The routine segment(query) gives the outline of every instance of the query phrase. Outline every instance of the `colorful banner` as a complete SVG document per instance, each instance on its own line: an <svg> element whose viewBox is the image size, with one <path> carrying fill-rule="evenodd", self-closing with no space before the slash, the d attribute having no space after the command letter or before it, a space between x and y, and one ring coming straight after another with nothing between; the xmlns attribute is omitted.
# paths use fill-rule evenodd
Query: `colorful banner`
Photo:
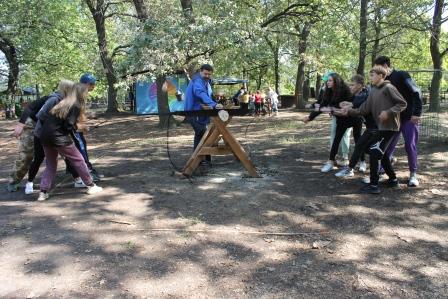
<svg viewBox="0 0 448 299"><path fill-rule="evenodd" d="M158 114L157 95L157 86L155 81L147 82L138 81L136 84L136 113L140 115L141 114ZM180 111L184 110L185 97L185 93L188 85L188 81L185 75L176 75L175 76L167 77L167 83L168 99L169 107L171 112Z"/></svg>

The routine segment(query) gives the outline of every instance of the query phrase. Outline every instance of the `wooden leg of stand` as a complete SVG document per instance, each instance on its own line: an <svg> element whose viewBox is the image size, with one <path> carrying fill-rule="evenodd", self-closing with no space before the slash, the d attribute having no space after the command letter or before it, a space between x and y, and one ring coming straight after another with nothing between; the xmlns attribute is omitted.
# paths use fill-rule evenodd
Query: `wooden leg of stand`
<svg viewBox="0 0 448 299"><path fill-rule="evenodd" d="M183 174L187 176L191 176L196 168L198 167L203 158L203 156L199 154L203 146L207 147L211 146L216 143L219 138L219 132L214 124L213 124L211 125L210 125L197 147L189 160L186 165L183 171Z"/></svg>
<svg viewBox="0 0 448 299"><path fill-rule="evenodd" d="M225 125L221 120L216 118L212 118L215 125L221 134L224 140L232 150L237 157L252 177L260 177L255 168L253 164L240 144L232 134L228 130Z"/></svg>

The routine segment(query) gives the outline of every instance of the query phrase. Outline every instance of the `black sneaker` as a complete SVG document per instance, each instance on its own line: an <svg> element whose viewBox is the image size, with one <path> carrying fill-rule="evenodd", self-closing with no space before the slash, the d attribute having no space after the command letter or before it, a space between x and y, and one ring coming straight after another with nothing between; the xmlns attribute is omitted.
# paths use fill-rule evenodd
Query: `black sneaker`
<svg viewBox="0 0 448 299"><path fill-rule="evenodd" d="M7 187L6 188L8 192L15 192L17 191L20 184L21 183L8 183Z"/></svg>
<svg viewBox="0 0 448 299"><path fill-rule="evenodd" d="M387 187L393 188L395 187L399 187L399 183L398 179L394 178L396 179L391 179L389 178L388 180L381 182L381 184Z"/></svg>
<svg viewBox="0 0 448 299"><path fill-rule="evenodd" d="M90 172L90 174L92 178L93 182L97 182L101 181L101 180L100 176L96 170L92 169Z"/></svg>
<svg viewBox="0 0 448 299"><path fill-rule="evenodd" d="M378 186L372 185L368 184L370 185L367 185L362 188L361 187L360 193L365 194L380 194L380 188L379 190Z"/></svg>
<svg viewBox="0 0 448 299"><path fill-rule="evenodd" d="M200 162L200 166L205 167L211 167L212 165L210 161L209 161L204 160Z"/></svg>

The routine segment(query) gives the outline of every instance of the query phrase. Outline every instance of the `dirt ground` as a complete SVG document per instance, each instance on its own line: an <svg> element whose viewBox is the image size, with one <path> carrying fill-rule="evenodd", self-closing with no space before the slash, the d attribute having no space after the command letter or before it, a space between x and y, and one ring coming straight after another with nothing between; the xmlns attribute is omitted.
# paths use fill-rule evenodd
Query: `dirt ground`
<svg viewBox="0 0 448 299"><path fill-rule="evenodd" d="M101 184L105 192L94 196L86 196L81 189L74 189L62 163L59 168L56 185L48 202L36 202L37 192L27 197L23 192L0 193L0 298L311 298L448 298L448 200L447 144L420 144L421 187L412 189L405 186L398 190L384 189L380 196L358 195L361 175L342 180L320 172L320 168L327 159L329 119L325 116L306 126L297 120L305 115L292 111L281 111L279 117L263 118L233 118L231 129L247 150L263 178L248 178L241 164L232 157L217 157L212 168L206 173L200 173L190 181L173 176L166 148L166 131L157 129L157 118L125 115L97 119L93 123L99 126L88 135L92 163L106 175ZM14 125L13 121L0 121L0 183L4 191L15 156L16 141L9 137ZM188 125L171 129L169 151L176 166L182 167L191 152L192 132ZM396 168L403 183L407 180L407 161L400 145Z"/></svg>

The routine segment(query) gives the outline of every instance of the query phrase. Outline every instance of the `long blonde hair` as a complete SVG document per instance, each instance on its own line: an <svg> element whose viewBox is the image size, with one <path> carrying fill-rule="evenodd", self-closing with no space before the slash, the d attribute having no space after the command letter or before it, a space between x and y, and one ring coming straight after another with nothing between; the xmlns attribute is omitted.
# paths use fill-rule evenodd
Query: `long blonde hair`
<svg viewBox="0 0 448 299"><path fill-rule="evenodd" d="M62 95L63 98L67 97L68 94L74 90L75 83L72 81L64 79L63 79L59 82L58 86L58 90Z"/></svg>
<svg viewBox="0 0 448 299"><path fill-rule="evenodd" d="M55 106L51 109L50 113L55 116L61 119L66 119L69 112L72 107L78 107L81 111L80 115L78 119L80 120L84 119L85 109L85 104L88 92L88 88L83 84L77 83L71 88L67 88L67 93L65 97Z"/></svg>

